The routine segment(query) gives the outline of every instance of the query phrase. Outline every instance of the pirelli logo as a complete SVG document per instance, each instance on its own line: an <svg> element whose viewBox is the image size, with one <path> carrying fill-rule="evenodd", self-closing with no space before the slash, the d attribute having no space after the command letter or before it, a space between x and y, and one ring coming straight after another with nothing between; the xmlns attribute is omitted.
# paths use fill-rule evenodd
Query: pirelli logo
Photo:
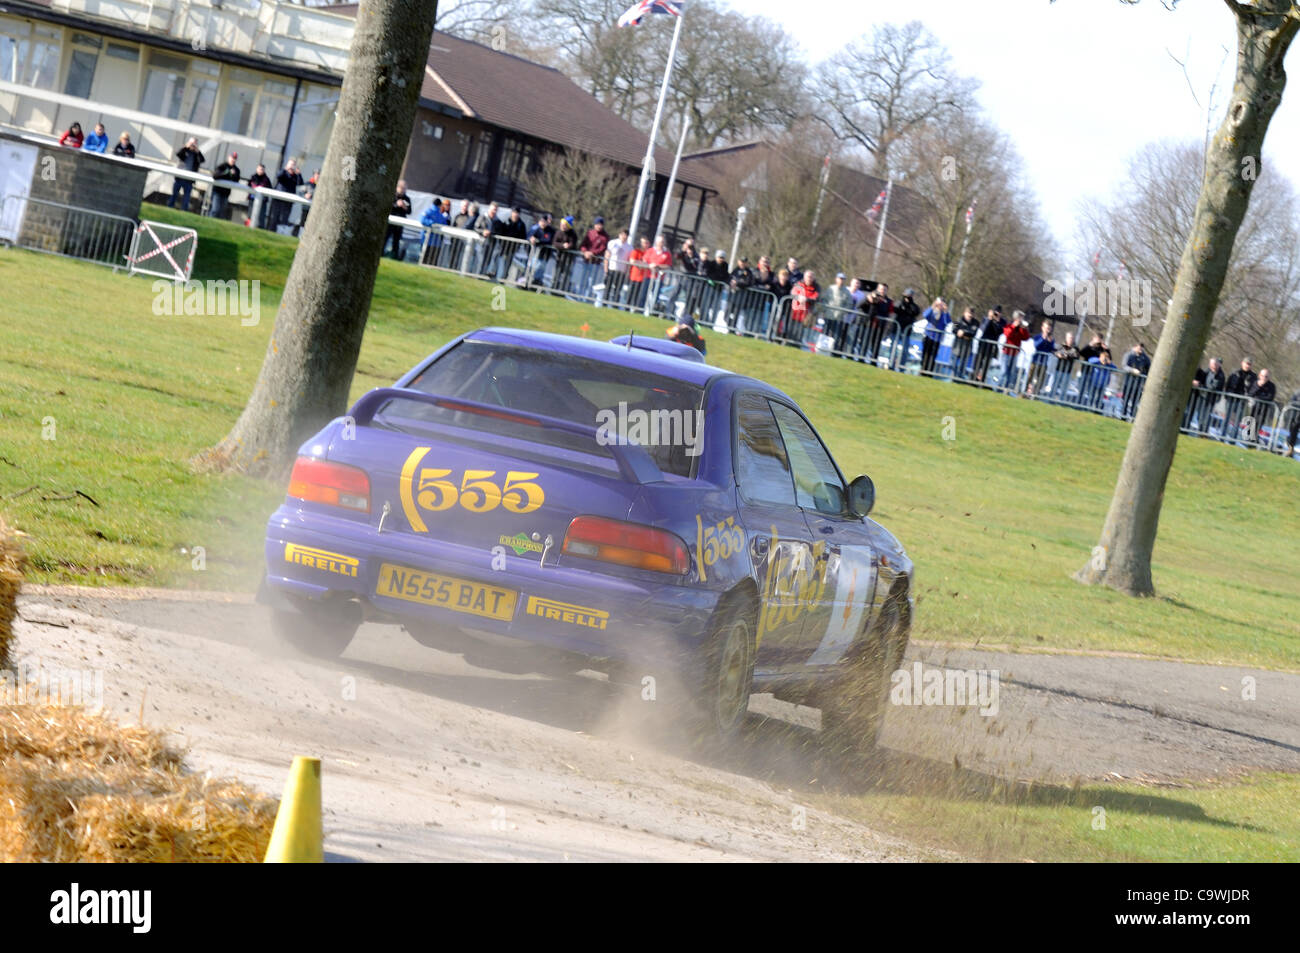
<svg viewBox="0 0 1300 953"><path fill-rule="evenodd" d="M323 550L286 542L284 554L285 562L349 577L356 577L358 572L359 559Z"/></svg>
<svg viewBox="0 0 1300 953"><path fill-rule="evenodd" d="M609 613L604 611L542 598L535 596L529 596L526 605L525 613L549 620L561 622L577 626L605 630L609 619Z"/></svg>

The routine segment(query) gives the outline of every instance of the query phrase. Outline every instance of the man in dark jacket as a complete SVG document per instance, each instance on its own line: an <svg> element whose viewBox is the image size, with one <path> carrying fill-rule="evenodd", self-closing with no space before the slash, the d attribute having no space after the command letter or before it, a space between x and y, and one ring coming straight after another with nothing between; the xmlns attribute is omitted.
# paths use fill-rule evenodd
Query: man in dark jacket
<svg viewBox="0 0 1300 953"><path fill-rule="evenodd" d="M1247 395L1256 382L1256 375L1252 368L1252 362L1248 357L1242 360L1240 370L1229 376L1225 388L1227 406L1224 432L1223 436L1225 440L1235 441L1238 435L1240 421L1244 414Z"/></svg>
<svg viewBox="0 0 1300 953"><path fill-rule="evenodd" d="M498 281L504 280L508 268L517 251L522 247L520 243L526 239L527 227L522 219L518 208L512 208L506 221L496 216L491 225L490 235L488 239L488 251L486 273Z"/></svg>
<svg viewBox="0 0 1300 953"><path fill-rule="evenodd" d="M296 195L303 184L303 178L298 169L296 159L289 159L282 170L277 174L276 183L276 188L280 191ZM282 225L287 223L290 216L290 203L283 200L274 200L271 204L271 208L268 225L269 230L276 231Z"/></svg>
<svg viewBox="0 0 1300 953"><path fill-rule="evenodd" d="M177 153L178 168L194 173L198 172L206 158L198 148L197 138L191 137ZM167 203L168 207L176 207L178 197L184 196L180 207L186 211L190 211L190 202L193 185L193 180L189 178L175 177L172 194Z"/></svg>
<svg viewBox="0 0 1300 953"><path fill-rule="evenodd" d="M553 242L555 260L554 273L550 282L550 288L563 292L569 291L581 238L576 231L574 215L567 215L560 220Z"/></svg>
<svg viewBox="0 0 1300 953"><path fill-rule="evenodd" d="M755 276L746 256L741 255L736 266L727 277L728 295L727 299L726 320L731 331L751 332L752 296L746 292L755 284Z"/></svg>
<svg viewBox="0 0 1300 953"><path fill-rule="evenodd" d="M1262 429L1271 425L1273 416L1273 403L1276 398L1276 386L1270 378L1270 371L1265 368L1260 371L1256 381L1247 392L1249 400L1248 411L1254 421L1253 434L1257 435Z"/></svg>
<svg viewBox="0 0 1300 953"><path fill-rule="evenodd" d="M979 330L979 323L974 316L974 308L967 307L960 318L953 322L951 328L954 337L952 347L952 361L954 380L966 380L973 343Z"/></svg>
<svg viewBox="0 0 1300 953"><path fill-rule="evenodd" d="M1135 413L1151 363L1149 356L1145 353L1144 346L1138 341L1124 360L1126 374L1123 384L1123 416L1130 419Z"/></svg>
<svg viewBox="0 0 1300 953"><path fill-rule="evenodd" d="M389 245L391 244L391 257L396 260L402 260L402 242L403 226L390 223L387 226L384 245L381 251L381 255L388 253ZM397 182L395 196L389 215L406 218L410 217L412 210L412 203L406 191L406 183L404 179Z"/></svg>
<svg viewBox="0 0 1300 953"><path fill-rule="evenodd" d="M1193 387L1184 418L1184 428L1204 433L1208 429L1215 405L1225 386L1225 379L1220 360L1216 357L1209 360L1208 369L1198 369L1193 376Z"/></svg>
<svg viewBox="0 0 1300 953"><path fill-rule="evenodd" d="M976 339L977 348L974 366L973 378L976 382L984 383L993 357L997 349L996 343L1005 329L1001 306L998 305L988 311L986 317L980 325Z"/></svg>
<svg viewBox="0 0 1300 953"><path fill-rule="evenodd" d="M1080 356L1084 362L1090 362L1095 358L1099 357L1102 351L1107 349L1105 342L1100 334L1094 334L1089 344L1080 349Z"/></svg>
<svg viewBox="0 0 1300 953"><path fill-rule="evenodd" d="M888 285L879 282L868 294L860 308L865 317L860 323L858 340L853 349L857 359L873 364L877 362L880 346L886 334L896 342L899 335L896 320L904 330L919 316L919 308L911 317L909 323L903 323L894 302L888 293Z"/></svg>
<svg viewBox="0 0 1300 953"><path fill-rule="evenodd" d="M241 178L241 172L236 162L238 154L231 152L226 161L218 165L212 177L217 181L226 181L239 182ZM210 217L225 218L229 201L230 189L214 186L208 212Z"/></svg>

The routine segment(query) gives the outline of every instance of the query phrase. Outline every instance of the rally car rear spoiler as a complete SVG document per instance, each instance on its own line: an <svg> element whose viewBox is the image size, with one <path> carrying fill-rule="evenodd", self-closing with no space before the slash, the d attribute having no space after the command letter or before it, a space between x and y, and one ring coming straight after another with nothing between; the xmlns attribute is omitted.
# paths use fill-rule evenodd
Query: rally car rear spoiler
<svg viewBox="0 0 1300 953"><path fill-rule="evenodd" d="M607 443L599 440L599 428L544 415L461 398L432 394L420 390L390 387L374 389L359 398L348 413L357 426L369 426L378 412L391 400L405 400L428 404L450 410L477 414L550 430L570 433L590 439L593 444L609 450L624 480L639 484L658 482L664 478L662 472L648 453L640 445Z"/></svg>

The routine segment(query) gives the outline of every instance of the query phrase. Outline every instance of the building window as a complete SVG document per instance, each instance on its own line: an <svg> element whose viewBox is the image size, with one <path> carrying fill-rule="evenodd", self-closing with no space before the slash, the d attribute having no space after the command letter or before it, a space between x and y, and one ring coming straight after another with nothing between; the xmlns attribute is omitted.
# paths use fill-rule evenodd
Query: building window
<svg viewBox="0 0 1300 953"><path fill-rule="evenodd" d="M81 98L90 98L98 53L92 50L74 49L71 55L66 83L64 90L65 94Z"/></svg>
<svg viewBox="0 0 1300 953"><path fill-rule="evenodd" d="M252 133L255 138L263 139L268 143L284 143L288 129L288 124L294 87L290 84L267 79L263 84L261 93L258 99Z"/></svg>
<svg viewBox="0 0 1300 953"><path fill-rule="evenodd" d="M487 175L493 137L490 131L483 130L471 146L472 152L470 171L476 175Z"/></svg>
<svg viewBox="0 0 1300 953"><path fill-rule="evenodd" d="M184 98L188 63L185 59L153 51L150 55L150 62L140 108L144 112L172 119L179 119Z"/></svg>
<svg viewBox="0 0 1300 953"><path fill-rule="evenodd" d="M24 39L18 42L18 82L24 85L46 89L56 89L61 53L60 32L37 27L33 38L30 42Z"/></svg>
<svg viewBox="0 0 1300 953"><path fill-rule="evenodd" d="M190 107L188 121L197 125L209 126L212 122L219 82L220 67L215 64L197 59L191 62L191 73L200 75L193 75L191 84L193 100Z"/></svg>
<svg viewBox="0 0 1300 953"><path fill-rule="evenodd" d="M140 54L136 48L124 46L114 43L109 43L106 51L108 56L132 62L137 62Z"/></svg>
<svg viewBox="0 0 1300 953"><path fill-rule="evenodd" d="M248 130L257 93L256 89L243 86L230 86L227 91L224 109L222 115L221 128L225 131L244 136Z"/></svg>

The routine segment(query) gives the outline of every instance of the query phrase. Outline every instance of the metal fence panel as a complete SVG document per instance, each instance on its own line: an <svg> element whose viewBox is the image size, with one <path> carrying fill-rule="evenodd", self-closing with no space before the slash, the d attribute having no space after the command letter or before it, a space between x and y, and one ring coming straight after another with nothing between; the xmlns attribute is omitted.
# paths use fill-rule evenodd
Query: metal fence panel
<svg viewBox="0 0 1300 953"><path fill-rule="evenodd" d="M125 267L136 224L133 219L28 196L7 195L0 202L0 221L16 223L16 245L31 250L84 260L117 268Z"/></svg>
<svg viewBox="0 0 1300 953"><path fill-rule="evenodd" d="M197 244L197 234L196 230L146 220L142 220L139 226L135 229L127 259L129 273L151 275L173 280L188 281L191 277Z"/></svg>

